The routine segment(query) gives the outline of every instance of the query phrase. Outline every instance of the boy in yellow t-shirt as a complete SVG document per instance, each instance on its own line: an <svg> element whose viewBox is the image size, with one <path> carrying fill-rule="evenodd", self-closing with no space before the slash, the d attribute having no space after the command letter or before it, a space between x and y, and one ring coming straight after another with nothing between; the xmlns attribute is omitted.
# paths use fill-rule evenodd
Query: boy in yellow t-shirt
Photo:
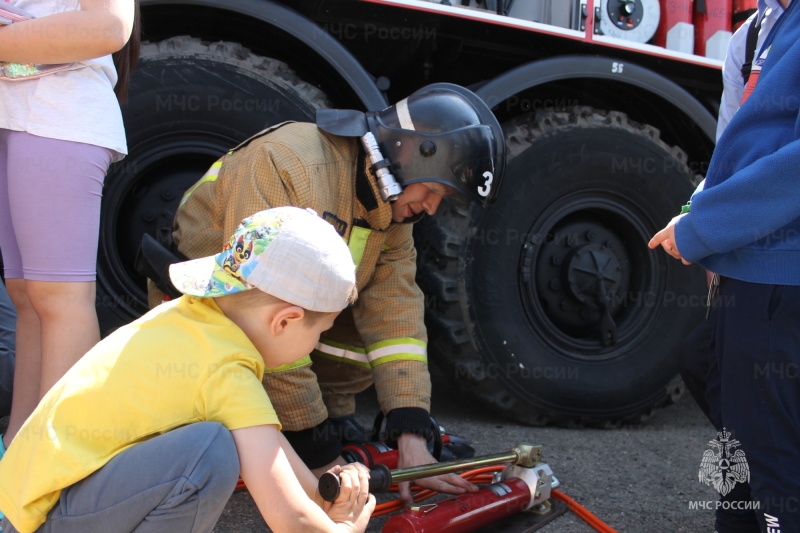
<svg viewBox="0 0 800 533"><path fill-rule="evenodd" d="M305 357L341 310L355 299L355 268L348 249L333 227L311 212L291 206L262 211L244 220L221 254L171 265L171 281L185 296L162 305L98 343L47 394L16 437L0 463L0 510L5 511L4 531L65 533L211 531L241 475L272 532L321 531L363 532L376 501L367 491L368 471L360 464L331 469L341 475L344 490L334 504L323 503L316 493L317 482L280 433L280 424L260 380L265 372Z"/></svg>

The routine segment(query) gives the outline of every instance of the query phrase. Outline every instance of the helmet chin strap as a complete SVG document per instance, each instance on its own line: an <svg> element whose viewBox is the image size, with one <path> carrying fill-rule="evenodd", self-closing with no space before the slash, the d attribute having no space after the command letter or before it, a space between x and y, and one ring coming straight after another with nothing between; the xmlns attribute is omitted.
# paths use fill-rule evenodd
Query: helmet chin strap
<svg viewBox="0 0 800 533"><path fill-rule="evenodd" d="M363 146L369 158L371 165L369 169L372 174L377 178L379 192L383 201L394 202L402 193L403 189L395 178L388 170L390 162L382 156L376 140L372 132L368 132L360 138Z"/></svg>
<svg viewBox="0 0 800 533"><path fill-rule="evenodd" d="M408 217L407 217L401 222L399 223L406 224L413 224L418 222L423 218L424 218L427 213L426 211L420 211L420 212L415 214L415 215Z"/></svg>

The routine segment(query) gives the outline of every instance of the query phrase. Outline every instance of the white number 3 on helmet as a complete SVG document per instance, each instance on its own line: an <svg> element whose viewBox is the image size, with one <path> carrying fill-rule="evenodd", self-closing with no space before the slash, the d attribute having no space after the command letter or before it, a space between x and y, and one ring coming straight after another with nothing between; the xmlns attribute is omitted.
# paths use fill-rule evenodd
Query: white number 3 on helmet
<svg viewBox="0 0 800 533"><path fill-rule="evenodd" d="M478 194L483 197L487 197L491 191L491 186L493 179L493 174L489 171L483 172L483 177L487 179L483 186L478 187Z"/></svg>

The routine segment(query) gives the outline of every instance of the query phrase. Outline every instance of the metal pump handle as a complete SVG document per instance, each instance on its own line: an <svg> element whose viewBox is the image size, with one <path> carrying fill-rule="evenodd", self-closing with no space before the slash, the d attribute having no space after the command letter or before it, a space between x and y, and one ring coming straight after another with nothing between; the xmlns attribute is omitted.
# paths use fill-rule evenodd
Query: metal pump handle
<svg viewBox="0 0 800 533"><path fill-rule="evenodd" d="M378 465L370 471L370 477L369 486L370 492L387 492L392 484L407 481L461 471L473 468L508 463L530 468L542 461L542 447L525 444L519 444L507 452L483 456L459 461L445 462L406 468L390 470L384 465ZM340 488L340 481L339 476L331 473L325 473L320 477L318 488L321 497L326 501L333 502L338 496Z"/></svg>

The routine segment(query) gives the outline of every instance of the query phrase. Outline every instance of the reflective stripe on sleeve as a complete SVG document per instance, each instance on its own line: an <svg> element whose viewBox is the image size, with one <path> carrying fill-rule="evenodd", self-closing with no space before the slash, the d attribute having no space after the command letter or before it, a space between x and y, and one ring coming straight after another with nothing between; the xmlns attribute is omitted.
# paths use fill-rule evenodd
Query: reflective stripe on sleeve
<svg viewBox="0 0 800 533"><path fill-rule="evenodd" d="M414 338L401 338L382 341L369 346L366 351L368 359L373 367L388 362L398 360L404 360L427 361L427 343Z"/></svg>
<svg viewBox="0 0 800 533"><path fill-rule="evenodd" d="M366 368L374 367L389 362L398 360L427 361L427 343L413 338L401 338L388 340L373 344L367 349L342 344L327 340L320 341L314 351L315 355L352 364Z"/></svg>
<svg viewBox="0 0 800 533"><path fill-rule="evenodd" d="M316 355L330 359L338 360L366 368L370 368L370 364L364 349L359 347L349 346L331 341L321 339L317 345L313 353Z"/></svg>

